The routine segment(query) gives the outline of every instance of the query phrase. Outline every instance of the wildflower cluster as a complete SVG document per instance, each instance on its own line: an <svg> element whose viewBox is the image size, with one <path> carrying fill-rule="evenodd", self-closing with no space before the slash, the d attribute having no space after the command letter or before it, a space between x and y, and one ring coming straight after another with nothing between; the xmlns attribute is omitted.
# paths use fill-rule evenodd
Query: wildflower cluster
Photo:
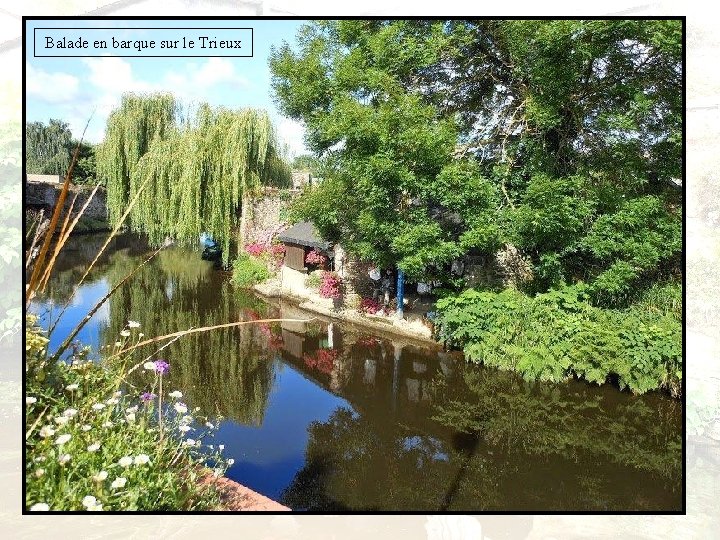
<svg viewBox="0 0 720 540"><path fill-rule="evenodd" d="M209 466L215 474L223 474L228 462L222 458L221 451L202 443L215 429L215 424L205 417L188 414L189 407L179 400L184 396L179 390L163 391L162 380L170 371L169 363L160 359L143 364L154 375L147 389L138 389L126 383L127 369L124 362L106 360L95 362L76 357L72 363L47 364L42 353L27 355L26 436L26 508L33 511L177 510L204 510L217 508L219 501L215 488L198 484L197 479ZM126 329L134 333L140 325L131 321ZM34 341L44 347L42 340ZM39 330L28 328L31 333Z"/></svg>

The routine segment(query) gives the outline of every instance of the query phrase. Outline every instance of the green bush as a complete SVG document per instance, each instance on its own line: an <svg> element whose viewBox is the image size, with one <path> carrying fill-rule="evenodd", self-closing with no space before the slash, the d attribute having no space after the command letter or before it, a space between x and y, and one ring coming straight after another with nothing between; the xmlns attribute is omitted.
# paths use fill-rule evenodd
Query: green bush
<svg viewBox="0 0 720 540"><path fill-rule="evenodd" d="M270 277L270 273L267 268L267 266L263 261L248 254L240 254L233 262L233 266L231 282L238 287L246 288L265 280Z"/></svg>
<svg viewBox="0 0 720 540"><path fill-rule="evenodd" d="M462 347L468 359L486 365L519 372L526 378L548 381L559 381L575 376L599 384L616 379L619 386L640 394L660 387L679 394L682 375L681 324L675 316L637 307L621 310L600 309L589 304L585 286L579 285L555 290L532 297L511 289L497 293L468 290L459 295L442 299L437 304L440 337L452 344Z"/></svg>

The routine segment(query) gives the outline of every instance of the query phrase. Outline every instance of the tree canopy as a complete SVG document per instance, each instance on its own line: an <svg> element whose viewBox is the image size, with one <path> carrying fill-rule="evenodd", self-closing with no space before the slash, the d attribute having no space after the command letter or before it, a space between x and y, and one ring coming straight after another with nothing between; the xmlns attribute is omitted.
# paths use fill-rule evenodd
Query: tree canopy
<svg viewBox="0 0 720 540"><path fill-rule="evenodd" d="M78 159L73 172L73 182L77 184L94 182L96 178L95 165L95 147L91 144L79 141L73 137L68 123L57 119L51 119L46 126L43 122L30 122L26 124L26 164L27 172L33 174L50 174L65 175L72 159L73 153L79 146Z"/></svg>
<svg viewBox="0 0 720 540"><path fill-rule="evenodd" d="M194 117L181 119L178 104L170 94L157 94L147 96L125 95L121 105L110 117L105 140L98 155L98 167L108 182L108 204L111 221L117 221L137 194L138 198L129 215L129 225L133 230L147 234L152 244L160 244L167 236L183 244L196 244L201 233L207 232L222 246L225 263L229 260L230 244L234 228L237 224L243 196L264 185L287 185L290 181L290 171L281 154L274 128L267 112L254 109L231 110L200 105Z"/></svg>
<svg viewBox="0 0 720 540"><path fill-rule="evenodd" d="M594 285L598 296L618 297L644 277L678 265L681 248L681 197L673 180L680 178L682 167L682 23L677 20L612 20L432 21L320 21L302 27L293 45L286 43L273 51L270 62L274 93L282 112L306 124L306 145L329 166L325 182L302 199L296 207L297 216L314 221L323 235L341 242L358 255L383 265L398 265L412 277L421 278L467 253L490 253L505 242L514 244L530 257L535 268L534 286L540 289L580 279Z"/></svg>

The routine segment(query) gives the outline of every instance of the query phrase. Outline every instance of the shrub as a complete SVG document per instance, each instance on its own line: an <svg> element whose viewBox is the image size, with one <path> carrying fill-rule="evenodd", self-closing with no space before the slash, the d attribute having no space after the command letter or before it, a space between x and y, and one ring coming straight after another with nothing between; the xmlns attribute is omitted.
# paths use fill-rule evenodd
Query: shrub
<svg viewBox="0 0 720 540"><path fill-rule="evenodd" d="M320 296L324 298L339 299L341 296L341 279L335 272L324 271L321 277L321 281L319 291Z"/></svg>
<svg viewBox="0 0 720 540"><path fill-rule="evenodd" d="M262 261L247 254L241 254L233 262L232 278L231 279L232 283L238 287L247 288L270 277L270 274L265 263Z"/></svg>
<svg viewBox="0 0 720 540"><path fill-rule="evenodd" d="M672 316L637 309L609 310L589 305L585 287L575 285L532 297L510 289L497 293L469 290L455 297L447 297L437 302L440 336L451 343L462 347L469 360L500 368L519 372L529 379L558 381L575 376L600 384L616 378L619 386L640 394L652 389L664 388L675 394L679 394L682 377L681 323Z"/></svg>

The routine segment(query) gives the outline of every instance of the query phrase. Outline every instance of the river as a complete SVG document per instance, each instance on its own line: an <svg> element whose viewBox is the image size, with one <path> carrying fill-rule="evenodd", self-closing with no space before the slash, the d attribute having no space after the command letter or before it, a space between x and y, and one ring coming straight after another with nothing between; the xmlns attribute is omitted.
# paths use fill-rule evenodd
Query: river
<svg viewBox="0 0 720 540"><path fill-rule="evenodd" d="M682 509L682 403L656 392L637 397L607 385L599 387L575 381L560 384L530 383L513 374L466 364L461 354L317 317L285 302L263 300L250 292L232 288L226 273L216 270L192 251L172 247L163 251L120 288L77 337L96 351L115 342L128 319L141 322L141 331L149 337L191 328L242 320L270 318L316 318L309 323L260 323L183 337L161 352L171 367L166 388L182 390L187 404L223 418L211 444L224 444L227 456L235 460L227 476L296 510L332 512L351 511L542 511L569 510L666 512ZM117 237L84 284L73 295L73 288L106 237L89 235L72 238L61 256L47 291L32 304L46 326L69 299L70 306L51 336L51 351L102 296L151 252L133 236Z"/></svg>

